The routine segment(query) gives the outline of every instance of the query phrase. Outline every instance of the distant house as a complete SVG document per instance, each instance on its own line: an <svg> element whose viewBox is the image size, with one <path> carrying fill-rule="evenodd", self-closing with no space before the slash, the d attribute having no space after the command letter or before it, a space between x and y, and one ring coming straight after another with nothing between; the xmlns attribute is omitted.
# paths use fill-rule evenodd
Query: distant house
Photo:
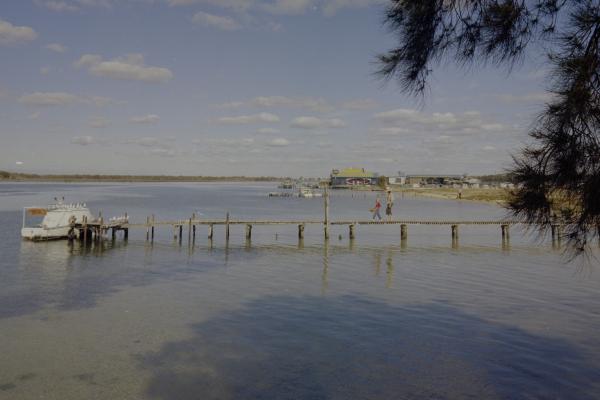
<svg viewBox="0 0 600 400"><path fill-rule="evenodd" d="M378 174L367 171L363 168L346 168L339 170L335 169L331 171L330 180L330 184L332 188L350 188L356 186L374 186L378 184Z"/></svg>

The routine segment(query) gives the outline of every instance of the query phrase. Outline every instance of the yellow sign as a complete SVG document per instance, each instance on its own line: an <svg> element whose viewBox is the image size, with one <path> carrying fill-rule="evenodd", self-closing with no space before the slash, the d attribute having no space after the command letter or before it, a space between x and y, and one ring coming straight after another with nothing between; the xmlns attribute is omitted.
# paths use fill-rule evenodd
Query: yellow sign
<svg viewBox="0 0 600 400"><path fill-rule="evenodd" d="M31 208L27 210L29 215L34 216L44 216L47 214L47 210L43 208Z"/></svg>

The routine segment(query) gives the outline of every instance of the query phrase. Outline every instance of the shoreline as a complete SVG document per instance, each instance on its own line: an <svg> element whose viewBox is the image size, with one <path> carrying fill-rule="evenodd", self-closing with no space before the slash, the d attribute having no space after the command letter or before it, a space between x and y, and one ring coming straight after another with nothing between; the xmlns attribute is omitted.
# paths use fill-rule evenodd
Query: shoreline
<svg viewBox="0 0 600 400"><path fill-rule="evenodd" d="M508 200L509 190L500 188L482 189L473 189L469 188L465 189L443 188L406 188L408 189L391 190L395 193L413 194L414 196L444 200L450 200L493 204L501 207L505 206ZM460 190L462 194L460 200L458 196L459 190Z"/></svg>

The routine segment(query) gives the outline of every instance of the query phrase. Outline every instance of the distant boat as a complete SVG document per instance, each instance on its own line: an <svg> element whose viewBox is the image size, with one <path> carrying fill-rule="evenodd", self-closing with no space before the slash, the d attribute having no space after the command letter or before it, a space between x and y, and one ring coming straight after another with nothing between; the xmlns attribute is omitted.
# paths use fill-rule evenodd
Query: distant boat
<svg viewBox="0 0 600 400"><path fill-rule="evenodd" d="M76 204L64 204L61 202L45 207L26 207L23 211L23 223L21 233L22 238L35 241L62 239L71 237L75 237L79 234L77 229L72 230L72 225L77 224L82 224L85 218L89 222L93 221L93 216L85 204L80 203ZM43 216L43 220L39 225L32 227L26 226L27 216Z"/></svg>
<svg viewBox="0 0 600 400"><path fill-rule="evenodd" d="M278 188L283 189L293 189L295 185L293 181L289 180L287 180L283 182L278 186Z"/></svg>
<svg viewBox="0 0 600 400"><path fill-rule="evenodd" d="M298 193L298 197L303 198L305 198L322 197L322 193L308 187L301 187Z"/></svg>

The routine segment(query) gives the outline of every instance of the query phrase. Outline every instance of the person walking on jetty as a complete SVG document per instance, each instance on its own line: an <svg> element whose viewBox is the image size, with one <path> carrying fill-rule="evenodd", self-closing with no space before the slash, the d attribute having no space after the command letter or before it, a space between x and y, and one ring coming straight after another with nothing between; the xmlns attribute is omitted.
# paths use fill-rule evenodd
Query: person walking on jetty
<svg viewBox="0 0 600 400"><path fill-rule="evenodd" d="M380 221L382 218L380 212L381 207L381 203L378 195L377 194L374 207L370 210L374 213L373 214L372 218L374 221L376 216Z"/></svg>
<svg viewBox="0 0 600 400"><path fill-rule="evenodd" d="M392 220L392 212L393 202L394 200L392 192L390 188L387 188L386 201L386 215L388 220Z"/></svg>

